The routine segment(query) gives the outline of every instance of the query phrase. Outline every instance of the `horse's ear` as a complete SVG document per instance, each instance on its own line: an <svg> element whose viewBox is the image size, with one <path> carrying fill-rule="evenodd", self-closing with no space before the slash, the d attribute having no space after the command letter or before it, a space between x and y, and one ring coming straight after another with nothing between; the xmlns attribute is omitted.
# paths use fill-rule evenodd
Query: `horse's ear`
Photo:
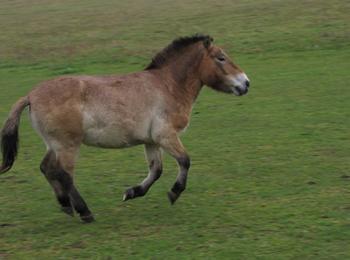
<svg viewBox="0 0 350 260"><path fill-rule="evenodd" d="M213 38L209 36L209 37L206 38L203 42L204 47L207 49L209 49L209 48L214 40Z"/></svg>

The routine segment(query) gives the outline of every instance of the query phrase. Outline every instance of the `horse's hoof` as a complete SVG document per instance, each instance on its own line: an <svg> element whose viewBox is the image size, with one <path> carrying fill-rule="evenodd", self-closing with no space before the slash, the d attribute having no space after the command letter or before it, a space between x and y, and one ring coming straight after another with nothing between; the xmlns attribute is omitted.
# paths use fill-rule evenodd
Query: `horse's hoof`
<svg viewBox="0 0 350 260"><path fill-rule="evenodd" d="M95 220L92 214L91 214L87 216L80 216L81 220L86 223L90 223L94 221L95 221Z"/></svg>
<svg viewBox="0 0 350 260"><path fill-rule="evenodd" d="M61 207L62 212L63 212L68 215L72 217L74 216L74 212L72 207Z"/></svg>
<svg viewBox="0 0 350 260"><path fill-rule="evenodd" d="M123 201L130 200L128 199L133 199L135 198L144 196L146 194L147 190L143 190L145 189L141 186L139 185L130 188L126 190L123 197Z"/></svg>
<svg viewBox="0 0 350 260"><path fill-rule="evenodd" d="M169 191L168 193L168 197L171 204L172 205L175 203L179 196L180 195L173 192L174 191Z"/></svg>
<svg viewBox="0 0 350 260"><path fill-rule="evenodd" d="M126 190L123 196L123 201L126 201L130 199L133 199L135 195L134 188L130 188Z"/></svg>

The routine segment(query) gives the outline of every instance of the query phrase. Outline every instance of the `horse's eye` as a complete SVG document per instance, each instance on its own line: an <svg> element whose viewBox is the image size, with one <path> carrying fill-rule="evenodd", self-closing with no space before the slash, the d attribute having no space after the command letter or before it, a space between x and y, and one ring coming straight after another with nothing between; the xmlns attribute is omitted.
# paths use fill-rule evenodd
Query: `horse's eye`
<svg viewBox="0 0 350 260"><path fill-rule="evenodd" d="M225 61L225 57L224 56L221 56L217 57L217 60L221 62L224 62Z"/></svg>

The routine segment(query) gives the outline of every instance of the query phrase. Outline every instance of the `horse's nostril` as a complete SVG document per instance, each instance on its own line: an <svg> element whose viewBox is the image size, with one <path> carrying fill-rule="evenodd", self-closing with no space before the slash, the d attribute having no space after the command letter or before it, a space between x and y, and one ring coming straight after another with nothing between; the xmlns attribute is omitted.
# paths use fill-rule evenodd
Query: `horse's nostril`
<svg viewBox="0 0 350 260"><path fill-rule="evenodd" d="M250 85L250 83L247 79L245 82L246 87L249 87Z"/></svg>

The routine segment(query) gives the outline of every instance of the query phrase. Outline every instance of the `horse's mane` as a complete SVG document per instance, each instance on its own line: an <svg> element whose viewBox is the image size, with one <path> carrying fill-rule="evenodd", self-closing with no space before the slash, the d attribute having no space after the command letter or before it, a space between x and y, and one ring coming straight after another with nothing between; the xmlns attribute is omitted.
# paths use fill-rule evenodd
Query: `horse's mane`
<svg viewBox="0 0 350 260"><path fill-rule="evenodd" d="M170 44L161 51L154 56L151 62L145 69L145 70L149 70L161 68L168 60L168 59L176 53L193 44L201 41L203 42L205 47L208 47L213 40L213 38L208 35L196 34L197 35L186 37L181 37L176 39Z"/></svg>

